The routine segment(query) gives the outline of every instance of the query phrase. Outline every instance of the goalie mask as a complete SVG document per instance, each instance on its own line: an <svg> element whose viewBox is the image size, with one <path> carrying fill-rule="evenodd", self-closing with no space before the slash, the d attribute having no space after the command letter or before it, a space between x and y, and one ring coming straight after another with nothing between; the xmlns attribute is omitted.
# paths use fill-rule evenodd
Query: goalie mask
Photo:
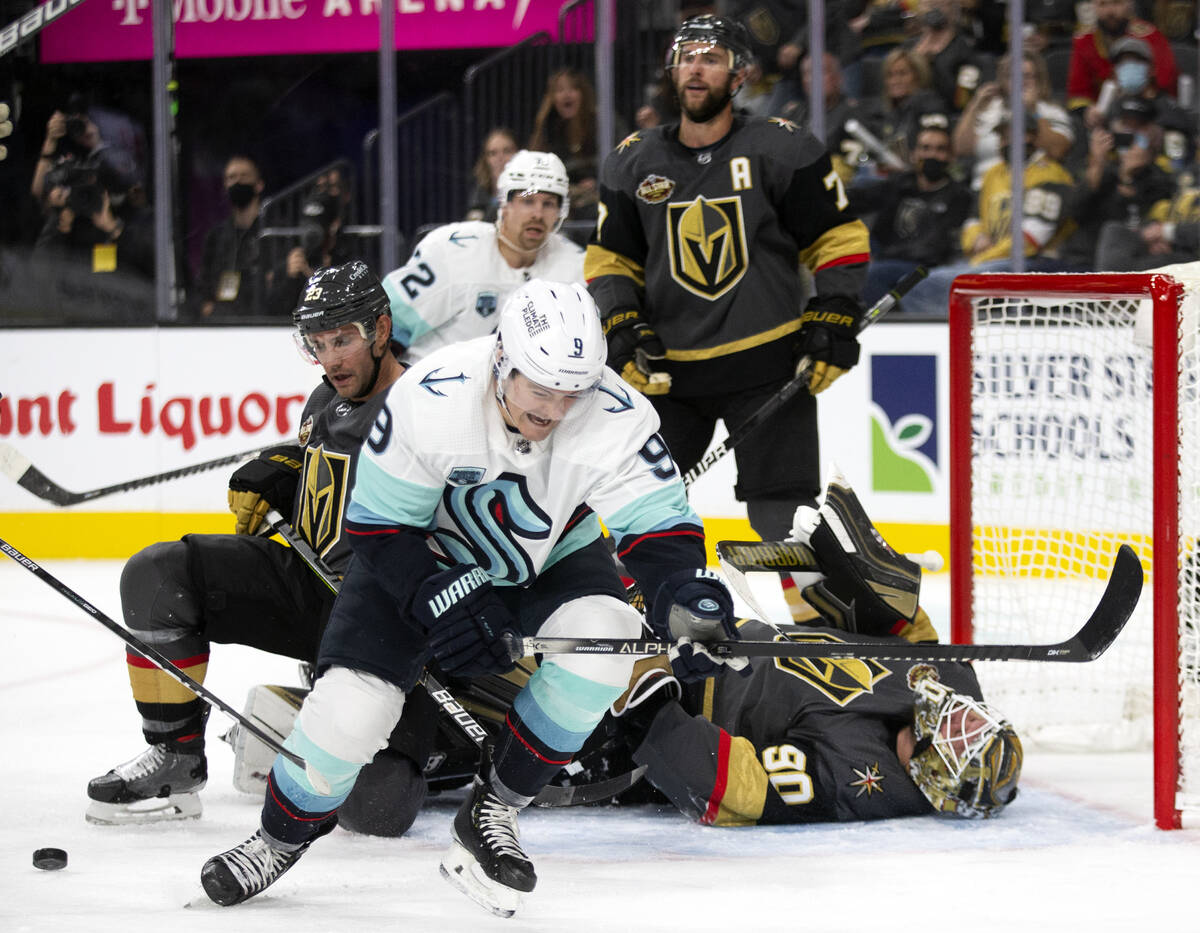
<svg viewBox="0 0 1200 933"><path fill-rule="evenodd" d="M301 302L293 312L293 321L296 327L295 339L304 357L314 363L319 363L309 335L334 331L348 324L353 324L363 339L369 342L375 339L377 320L380 315L390 315L390 300L378 279L364 262L357 260L343 265L320 269L309 278L303 290Z"/></svg>
<svg viewBox="0 0 1200 933"><path fill-rule="evenodd" d="M560 158L553 153L527 150L520 150L507 163L497 179L497 194L501 212L505 211L505 206L513 196L542 192L557 195L560 201L558 219L553 232L558 232L570 211L568 174Z"/></svg>
<svg viewBox="0 0 1200 933"><path fill-rule="evenodd" d="M953 691L939 680L935 669L928 665L915 665L908 673L908 684L915 694L915 747L908 765L910 777L936 810L969 819L994 817L1016 797L1023 758L1022 746L1012 726L998 717L982 702Z"/></svg>
<svg viewBox="0 0 1200 933"><path fill-rule="evenodd" d="M742 23L733 19L707 14L692 16L683 22L676 33L666 54L665 67L668 71L680 64L684 45L700 46L689 51L706 51L718 46L729 54L729 71L734 74L753 64L754 60L749 33Z"/></svg>
<svg viewBox="0 0 1200 933"><path fill-rule="evenodd" d="M582 396L591 393L601 382L605 368L607 349L596 306L587 289L578 284L551 282L535 279L518 288L509 298L500 312L494 369L497 399L504 405L504 392L515 370L540 387ZM583 406L575 405L572 410L577 411Z"/></svg>

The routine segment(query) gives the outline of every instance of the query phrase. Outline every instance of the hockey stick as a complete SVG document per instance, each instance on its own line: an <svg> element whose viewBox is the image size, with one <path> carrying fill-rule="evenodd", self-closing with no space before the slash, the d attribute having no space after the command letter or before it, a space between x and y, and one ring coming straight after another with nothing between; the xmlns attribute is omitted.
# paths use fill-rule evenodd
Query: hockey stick
<svg viewBox="0 0 1200 933"><path fill-rule="evenodd" d="M720 560L743 572L790 572L821 571L819 563L811 549L805 544L794 541L739 541L727 540L716 543L716 551ZM932 549L922 553L907 553L903 555L927 571L935 572L942 569L943 560L940 554Z"/></svg>
<svg viewBox="0 0 1200 933"><path fill-rule="evenodd" d="M51 1L36 7L0 30L0 57L4 56L16 48L20 41L33 37L68 11L79 5L84 0L49 0Z"/></svg>
<svg viewBox="0 0 1200 933"><path fill-rule="evenodd" d="M173 470L83 492L70 492L47 477L16 449L6 442L0 442L0 472L36 496L59 506L70 506L108 495L144 487L235 463L259 454L269 448L260 447Z"/></svg>
<svg viewBox="0 0 1200 933"><path fill-rule="evenodd" d="M807 387L813 361L807 356L802 358L797 367L797 375L783 386L742 424L729 432L725 440L714 447L692 468L683 477L685 485L691 485L714 464L766 420L775 414L803 388ZM908 291L928 275L924 266L919 266L899 280L894 287L865 312L859 324L859 333L890 311Z"/></svg>
<svg viewBox="0 0 1200 933"><path fill-rule="evenodd" d="M1099 657L1120 633L1137 603L1142 589L1143 573L1139 559L1129 545L1122 545L1118 551L1104 594L1090 618L1070 639L1056 644L1036 645L960 645L885 643L800 643L783 636L774 641L729 641L707 642L703 645L714 657L768 657L840 659L855 658L903 661L997 661L1020 660L1044 662L1087 662ZM677 644L673 641L593 638L549 638L509 636L506 640L514 659L533 654L624 654L638 656L667 654Z"/></svg>
<svg viewBox="0 0 1200 933"><path fill-rule="evenodd" d="M547 785L534 799L533 804L544 807L561 807L586 804L606 799L633 786L646 770L642 766L628 773L588 785L570 786ZM421 679L429 694L448 717L452 719L477 746L482 747L489 735L479 723L427 669ZM340 590L340 581L336 575L301 535L274 509L266 514L266 522L288 542L305 562L334 593Z"/></svg>
<svg viewBox="0 0 1200 933"><path fill-rule="evenodd" d="M111 618L93 606L77 593L7 542L0 538L0 550L102 624L140 654L150 660L164 672L210 704L225 713L265 744L301 768L307 768L304 759L284 748L277 740L214 694L154 648L137 637Z"/></svg>

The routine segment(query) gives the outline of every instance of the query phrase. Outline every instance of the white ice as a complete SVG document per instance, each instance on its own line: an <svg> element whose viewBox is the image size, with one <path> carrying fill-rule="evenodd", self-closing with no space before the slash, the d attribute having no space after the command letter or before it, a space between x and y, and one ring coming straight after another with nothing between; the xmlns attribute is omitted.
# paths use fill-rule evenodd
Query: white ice
<svg viewBox="0 0 1200 933"><path fill-rule="evenodd" d="M523 842L537 865L539 885L514 919L491 917L440 879L437 866L459 796L434 797L405 839L364 838L339 830L319 843L267 894L232 909L211 905L197 880L204 859L244 839L257 825L259 802L231 787L232 752L216 738L230 723L218 712L209 723L210 776L200 820L145 827L97 827L84 822L86 781L140 751L142 740L124 669L124 642L31 574L7 559L0 562L0 786L7 787L0 823L0 931L286 933L332 931L631 931L884 931L1200 930L1200 905L1190 885L1200 880L1200 837L1195 829L1164 833L1152 827L1150 754L1069 755L1028 748L1021 797L996 821L972 823L928 817L875 824L721 830L697 826L670 810L597 808L526 812L521 818ZM207 686L238 709L253 683L296 683L295 664L241 647L214 646ZM119 619L116 561L49 562L46 569L109 615ZM65 871L44 872L31 867L32 851L45 845L65 848L71 858ZM945 574L926 577L924 602L936 619L945 615Z"/></svg>

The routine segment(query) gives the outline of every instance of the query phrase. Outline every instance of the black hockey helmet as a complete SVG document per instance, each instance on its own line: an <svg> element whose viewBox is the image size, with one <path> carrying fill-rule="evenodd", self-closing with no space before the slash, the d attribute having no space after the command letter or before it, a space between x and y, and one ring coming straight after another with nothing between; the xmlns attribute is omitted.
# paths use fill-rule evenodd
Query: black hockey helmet
<svg viewBox="0 0 1200 933"><path fill-rule="evenodd" d="M699 42L722 47L730 53L730 71L735 72L753 64L754 60L750 36L745 26L735 19L708 14L703 14L688 18L679 27L666 54L665 66L668 70L678 65L681 47L686 44Z"/></svg>
<svg viewBox="0 0 1200 933"><path fill-rule="evenodd" d="M293 321L301 335L333 330L349 323L361 323L368 328L368 337L373 335L376 318L381 314L390 313L390 301L380 282L364 261L356 260L342 265L319 269L308 279L299 304L293 312Z"/></svg>
<svg viewBox="0 0 1200 933"><path fill-rule="evenodd" d="M309 278L304 288L300 302L293 312L293 321L297 329L297 341L306 355L315 358L305 339L307 335L335 330L347 324L356 324L366 341L374 341L378 315L390 314L390 301L379 280L363 260L356 260L342 265L319 269Z"/></svg>

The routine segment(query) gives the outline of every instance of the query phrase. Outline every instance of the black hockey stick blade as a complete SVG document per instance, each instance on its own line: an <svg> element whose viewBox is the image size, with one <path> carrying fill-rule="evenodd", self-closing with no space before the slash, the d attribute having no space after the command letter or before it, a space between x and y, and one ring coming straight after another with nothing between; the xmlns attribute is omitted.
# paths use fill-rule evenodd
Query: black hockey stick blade
<svg viewBox="0 0 1200 933"><path fill-rule="evenodd" d="M900 641L852 642L828 642L824 633L813 633L814 642L799 641L782 634L774 641L725 641L706 643L705 648L716 657L771 657L839 659L860 658L901 661L997 661L1020 660L1043 662L1084 662L1094 660L1106 651L1126 624L1139 599L1143 583L1143 573L1139 559L1129 546L1121 545L1103 596L1087 622L1069 639L1060 643L1043 645L1005 645L911 644ZM621 654L640 656L668 654L675 645L672 641L648 639L560 638L520 637L510 635L505 638L513 658L536 654Z"/></svg>
<svg viewBox="0 0 1200 933"><path fill-rule="evenodd" d="M228 715L267 746L302 768L307 767L304 759L284 748L277 739L214 694L154 648L141 640L6 541L0 538L0 550L118 636L141 655L154 663L161 670L210 704Z"/></svg>
<svg viewBox="0 0 1200 933"><path fill-rule="evenodd" d="M534 799L532 805L549 808L585 805L604 801L634 786L642 777L646 770L646 765L640 765L632 770L620 775L593 783L574 786L563 786L547 785Z"/></svg>
<svg viewBox="0 0 1200 933"><path fill-rule="evenodd" d="M268 447L260 447L169 471L82 492L69 491L50 479L15 448L5 442L0 442L0 472L37 497L59 506L70 506L108 495L144 487L183 477L239 462L259 454Z"/></svg>

